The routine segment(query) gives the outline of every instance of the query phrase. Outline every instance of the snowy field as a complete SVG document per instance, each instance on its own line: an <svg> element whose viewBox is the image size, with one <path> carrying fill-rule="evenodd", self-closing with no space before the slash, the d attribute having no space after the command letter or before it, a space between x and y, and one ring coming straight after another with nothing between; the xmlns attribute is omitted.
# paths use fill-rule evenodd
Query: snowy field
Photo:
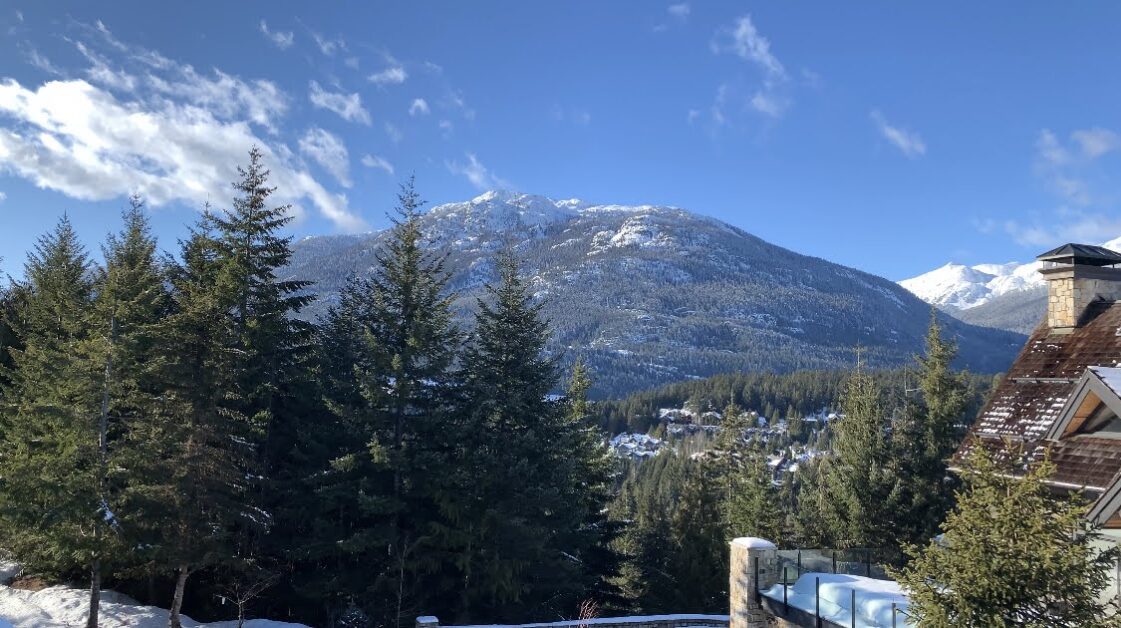
<svg viewBox="0 0 1121 628"><path fill-rule="evenodd" d="M19 571L19 567L11 563L0 563L0 590L0 628L68 628L85 625L88 608L89 590L55 586L34 592L12 588L6 585ZM101 600L99 625L105 628L165 628L168 624L168 610L141 605L126 596L110 591L103 591ZM301 624L255 619L243 624L248 628L308 628ZM237 620L209 623L198 623L183 615L182 622L184 627L236 628Z"/></svg>

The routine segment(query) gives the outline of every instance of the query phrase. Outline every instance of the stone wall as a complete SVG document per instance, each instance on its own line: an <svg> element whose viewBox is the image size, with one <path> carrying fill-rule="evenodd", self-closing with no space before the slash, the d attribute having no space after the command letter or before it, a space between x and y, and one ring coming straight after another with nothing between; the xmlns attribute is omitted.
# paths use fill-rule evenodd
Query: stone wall
<svg viewBox="0 0 1121 628"><path fill-rule="evenodd" d="M1116 301L1121 300L1121 271L1114 269L1102 269L1082 267L1070 267L1045 272L1048 282L1048 326L1052 329L1069 329L1077 326L1080 318L1088 305L1096 300Z"/></svg>
<svg viewBox="0 0 1121 628"><path fill-rule="evenodd" d="M756 538L737 538L731 542L730 550L729 581L730 628L761 628L772 625L772 616L760 605L757 591L772 586L778 581L777 548L772 542Z"/></svg>

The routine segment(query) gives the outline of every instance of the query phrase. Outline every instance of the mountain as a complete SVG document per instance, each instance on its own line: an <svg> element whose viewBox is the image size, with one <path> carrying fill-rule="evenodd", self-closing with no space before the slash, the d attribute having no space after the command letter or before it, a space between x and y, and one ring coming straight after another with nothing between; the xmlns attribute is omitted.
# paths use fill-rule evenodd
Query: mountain
<svg viewBox="0 0 1121 628"><path fill-rule="evenodd" d="M901 285L923 300L970 324L1007 330L1026 334L1031 332L1041 320L1046 308L1046 285L1040 272L1040 262L1021 263L1011 262L1003 264L982 264L971 266L951 263L921 275L900 281ZM1107 248L1121 251L1121 237L1101 245Z"/></svg>
<svg viewBox="0 0 1121 628"><path fill-rule="evenodd" d="M932 308L901 287L882 278L778 247L723 222L674 207L603 205L506 192L489 192L469 201L440 205L423 214L423 226L433 245L446 254L458 311L468 315L493 273L493 254L506 244L514 246L555 330L552 347L566 363L580 356L595 370L598 396L615 396L669 382L733 371L789 371L798 369L852 367L858 346L870 366L889 366L908 362L921 347ZM383 233L305 238L294 245L291 275L313 281L321 298L312 316L337 301L338 292L350 275L370 273ZM961 347L961 364L979 372L998 372L1007 366L1025 339L1017 334L969 326L945 315L941 318Z"/></svg>

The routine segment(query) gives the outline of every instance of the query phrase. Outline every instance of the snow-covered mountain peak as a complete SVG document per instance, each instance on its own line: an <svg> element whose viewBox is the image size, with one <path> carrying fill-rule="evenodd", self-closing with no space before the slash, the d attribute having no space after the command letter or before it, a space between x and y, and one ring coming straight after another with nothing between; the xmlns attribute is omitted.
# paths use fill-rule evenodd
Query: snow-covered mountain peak
<svg viewBox="0 0 1121 628"><path fill-rule="evenodd" d="M1004 295L1036 289L1044 285L1044 280L1039 271L1041 264L1036 261L1026 263L1011 262L978 264L972 266L950 263L931 271L898 283L923 300L934 305L959 310L968 310L984 304ZM1106 248L1121 251L1121 237L1102 244Z"/></svg>

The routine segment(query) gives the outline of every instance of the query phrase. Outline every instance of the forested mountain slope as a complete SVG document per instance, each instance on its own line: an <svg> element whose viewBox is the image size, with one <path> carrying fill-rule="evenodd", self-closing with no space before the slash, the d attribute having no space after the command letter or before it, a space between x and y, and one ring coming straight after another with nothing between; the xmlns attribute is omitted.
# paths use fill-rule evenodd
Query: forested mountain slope
<svg viewBox="0 0 1121 628"><path fill-rule="evenodd" d="M673 207L592 205L575 200L555 201L538 196L490 191L470 201L436 206L423 217L426 233L446 255L459 310L468 312L493 274L493 254L505 245L514 246L554 327L552 348L568 362L580 356L593 368L598 396L616 396L668 382L734 371L785 371L852 366L858 346L871 367L906 363L920 349L932 307L892 281L773 245L726 223ZM295 245L290 271L292 276L315 281L319 313L335 301L348 276L370 271L383 233L306 238ZM971 326L939 313L961 349L960 365L981 373L1004 370L1023 342L1020 334Z"/></svg>

